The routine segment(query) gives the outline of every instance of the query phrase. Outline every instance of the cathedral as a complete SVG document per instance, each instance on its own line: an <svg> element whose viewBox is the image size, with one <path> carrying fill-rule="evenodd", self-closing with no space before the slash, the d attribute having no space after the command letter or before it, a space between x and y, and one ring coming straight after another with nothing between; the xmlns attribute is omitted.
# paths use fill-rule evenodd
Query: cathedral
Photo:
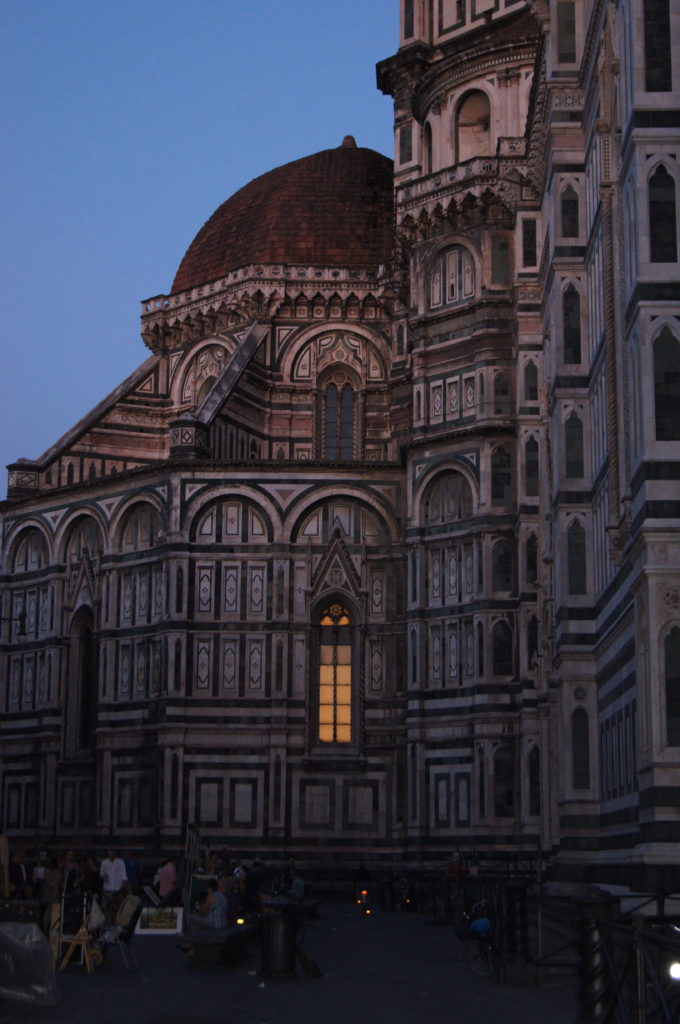
<svg viewBox="0 0 680 1024"><path fill-rule="evenodd" d="M235 857L289 858L345 873L363 858L369 865L437 867L456 847L477 850L483 867L524 858L548 860L553 877L645 887L671 883L680 833L680 21L667 0L399 0L399 50L377 66L377 87L394 100L394 160L362 146L353 138L265 173L228 198L196 233L167 292L142 301L141 335L148 354L137 370L39 458L12 463L0 516L0 831L28 848L126 848L144 856L183 850L188 827Z"/></svg>

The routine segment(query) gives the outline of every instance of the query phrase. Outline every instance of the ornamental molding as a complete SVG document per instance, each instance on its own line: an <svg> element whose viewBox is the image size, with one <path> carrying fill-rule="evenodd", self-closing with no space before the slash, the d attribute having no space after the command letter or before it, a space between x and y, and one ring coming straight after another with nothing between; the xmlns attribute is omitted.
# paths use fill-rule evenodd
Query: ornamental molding
<svg viewBox="0 0 680 1024"><path fill-rule="evenodd" d="M558 109L583 110L585 102L585 97L583 92L578 90L554 89L550 89L552 107Z"/></svg>
<svg viewBox="0 0 680 1024"><path fill-rule="evenodd" d="M379 320L391 316L393 282L386 270L381 272L308 268L283 268L278 265L270 269L278 271L279 276L252 278L245 287L242 281L223 279L221 291L213 285L172 296L161 296L144 301L142 318L142 338L153 352L174 351L188 343L209 336L215 337L243 326L250 320L274 318L312 320ZM238 271L228 277L238 276Z"/></svg>
<svg viewBox="0 0 680 1024"><path fill-rule="evenodd" d="M422 125L434 102L449 105L455 99L452 94L465 84L493 73L521 74L521 65L533 68L537 46L524 43L521 50L510 53L502 53L482 58L472 51L463 58L457 57L454 67L444 70L440 67L432 69L430 82L426 81L413 98L413 114Z"/></svg>

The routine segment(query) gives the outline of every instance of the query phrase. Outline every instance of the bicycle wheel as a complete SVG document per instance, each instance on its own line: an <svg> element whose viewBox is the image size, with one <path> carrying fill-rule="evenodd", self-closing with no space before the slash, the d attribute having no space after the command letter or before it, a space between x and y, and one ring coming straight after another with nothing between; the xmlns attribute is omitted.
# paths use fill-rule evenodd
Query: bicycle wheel
<svg viewBox="0 0 680 1024"><path fill-rule="evenodd" d="M486 944L486 954L491 976L493 976L495 983L500 984L504 979L504 963L498 951L491 941L487 939Z"/></svg>
<svg viewBox="0 0 680 1024"><path fill-rule="evenodd" d="M481 976L490 977L493 973L492 965L489 958L488 953L487 944L485 940L472 939L474 940L464 942L467 962L473 971Z"/></svg>

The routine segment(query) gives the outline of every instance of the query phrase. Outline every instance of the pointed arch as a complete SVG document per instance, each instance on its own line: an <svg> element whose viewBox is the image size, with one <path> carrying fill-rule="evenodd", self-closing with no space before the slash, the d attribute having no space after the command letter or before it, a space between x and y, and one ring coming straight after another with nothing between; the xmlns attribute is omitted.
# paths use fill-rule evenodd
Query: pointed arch
<svg viewBox="0 0 680 1024"><path fill-rule="evenodd" d="M668 326L664 326L653 342L654 388L655 422L656 441L680 440L680 342Z"/></svg>
<svg viewBox="0 0 680 1024"><path fill-rule="evenodd" d="M585 528L579 519L574 518L567 529L567 572L568 594L573 595L585 595L587 591L586 566L586 539Z"/></svg>
<svg viewBox="0 0 680 1024"><path fill-rule="evenodd" d="M587 711L580 706L573 711L571 721L572 774L572 787L577 790L590 788L591 781L590 776L590 756L589 717Z"/></svg>
<svg viewBox="0 0 680 1024"><path fill-rule="evenodd" d="M584 475L584 436L583 423L576 412L572 411L566 420L564 429L565 447L565 475L567 479L581 479Z"/></svg>
<svg viewBox="0 0 680 1024"><path fill-rule="evenodd" d="M650 262L677 262L677 217L675 180L663 163L660 163L649 178L648 191L650 246Z"/></svg>

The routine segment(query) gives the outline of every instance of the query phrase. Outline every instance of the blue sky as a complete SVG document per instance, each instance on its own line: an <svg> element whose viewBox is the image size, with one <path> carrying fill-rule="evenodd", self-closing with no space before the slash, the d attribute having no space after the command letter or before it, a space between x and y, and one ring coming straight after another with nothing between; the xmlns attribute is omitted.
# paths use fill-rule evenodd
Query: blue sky
<svg viewBox="0 0 680 1024"><path fill-rule="evenodd" d="M296 158L340 144L345 134L353 134L359 144L392 156L392 102L375 87L375 63L397 51L398 0L193 0L0 0L0 134L0 276L3 314L0 415L0 499L6 495L6 465L20 457L37 458L149 355L139 335L140 300L169 290L176 269L193 236L218 205L255 176Z"/></svg>

